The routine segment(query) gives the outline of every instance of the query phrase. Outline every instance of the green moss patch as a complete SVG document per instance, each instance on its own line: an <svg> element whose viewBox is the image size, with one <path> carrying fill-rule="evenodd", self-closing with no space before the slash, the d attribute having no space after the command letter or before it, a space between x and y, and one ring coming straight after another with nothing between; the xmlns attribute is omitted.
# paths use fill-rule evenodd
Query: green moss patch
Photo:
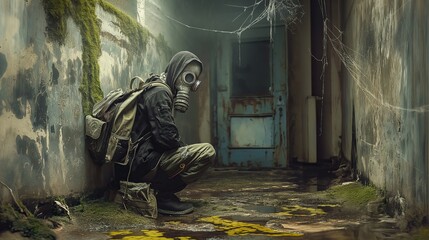
<svg viewBox="0 0 429 240"><path fill-rule="evenodd" d="M83 73L80 89L82 96L82 105L84 114L89 114L94 104L103 98L103 93L100 85L99 76L99 70L98 59L101 55L100 34L100 29L95 12L97 1L83 0L43 0L43 4L45 11L47 22L48 37L52 40L58 42L61 46L64 42L66 37L67 29L66 22L68 17L72 18L79 28L82 38L83 47L82 51Z"/></svg>
<svg viewBox="0 0 429 240"><path fill-rule="evenodd" d="M83 69L83 75L79 89L82 95L82 107L85 115L90 114L94 104L103 98L103 94L100 83L98 58L101 56L100 25L96 13L96 5L98 4L106 11L114 15L118 18L119 26L123 34L127 36L129 40L129 44L124 44L128 50L129 60L134 55L146 50L146 47L149 37L155 38L157 45L165 51L169 49L162 35L157 38L153 37L148 30L144 28L133 19L119 10L109 3L102 0L43 0L43 6L45 11L47 23L47 34L50 40L55 41L62 45L65 43L67 31L67 18L71 17L78 27L79 27L83 45L82 53Z"/></svg>
<svg viewBox="0 0 429 240"><path fill-rule="evenodd" d="M8 204L0 205L0 231L20 232L22 236L27 237L38 240L39 239L56 239L56 235L47 225L42 222L42 220L38 219L33 216L27 216L15 210L12 206Z"/></svg>
<svg viewBox="0 0 429 240"><path fill-rule="evenodd" d="M78 206L71 208L72 216L79 219L79 224L85 227L85 225L92 225L97 224L99 229L105 226L115 227L119 229L128 227L141 225L151 223L153 220L144 217L140 215L129 210L124 209L121 205L117 203L100 200L93 200L95 201L83 202Z"/></svg>
<svg viewBox="0 0 429 240"><path fill-rule="evenodd" d="M47 22L47 32L49 39L57 41L60 45L64 44L67 32L67 24L66 26L67 17L69 14L66 10L70 8L70 0L63 1L65 0L43 0L42 4L44 8Z"/></svg>
<svg viewBox="0 0 429 240"><path fill-rule="evenodd" d="M420 228L419 229L415 231L415 233L411 236L413 236L412 239L417 240L424 240L429 239L429 226L424 227Z"/></svg>
<svg viewBox="0 0 429 240"><path fill-rule="evenodd" d="M334 199L336 199L343 203L344 207L347 208L361 209L365 208L367 204L371 201L377 200L379 196L375 187L369 186L365 186L357 182L350 183L350 184L334 186L327 190L327 194Z"/></svg>
<svg viewBox="0 0 429 240"><path fill-rule="evenodd" d="M129 44L127 44L128 53L129 59L135 54L139 54L141 51L145 51L149 37L153 37L147 29L142 27L140 24L118 9L111 4L105 1L99 1L100 6L107 12L111 13L113 15L118 19L119 27L122 33L129 38Z"/></svg>

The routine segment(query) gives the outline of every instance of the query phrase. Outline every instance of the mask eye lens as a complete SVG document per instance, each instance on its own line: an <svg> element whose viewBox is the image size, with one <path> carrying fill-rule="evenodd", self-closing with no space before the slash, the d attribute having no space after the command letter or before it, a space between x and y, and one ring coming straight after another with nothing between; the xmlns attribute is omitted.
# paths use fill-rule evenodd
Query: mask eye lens
<svg viewBox="0 0 429 240"><path fill-rule="evenodd" d="M196 78L196 77L193 73L187 72L188 73L184 73L184 75L183 80L188 84L193 84Z"/></svg>

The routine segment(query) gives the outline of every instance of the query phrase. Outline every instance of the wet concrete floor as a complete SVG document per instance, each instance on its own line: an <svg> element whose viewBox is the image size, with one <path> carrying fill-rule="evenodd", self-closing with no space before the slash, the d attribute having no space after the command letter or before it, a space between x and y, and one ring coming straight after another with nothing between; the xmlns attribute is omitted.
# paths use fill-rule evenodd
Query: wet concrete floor
<svg viewBox="0 0 429 240"><path fill-rule="evenodd" d="M123 211L115 211L110 218L105 215L103 208L97 211L101 214L85 221L84 215L71 212L73 221L64 224L61 229L56 230L59 239L217 239L362 239L366 240L377 239L413 239L409 233L400 231L395 220L378 211L377 196L370 196L361 201L355 201L359 196L352 195L352 199L348 200L341 195L334 195L333 191L327 190L332 182L332 177L326 174L308 173L304 170L278 170L244 171L229 169L213 169L202 179L193 185L189 186L177 195L183 200L193 203L196 210L190 214L177 217L160 215L157 219L151 219L136 215L131 215L120 223L108 220L119 216ZM351 194L365 188L355 181L342 185L348 185L359 188L350 188ZM113 205L114 209L121 209L120 205ZM88 205L85 211L90 211L91 205Z"/></svg>

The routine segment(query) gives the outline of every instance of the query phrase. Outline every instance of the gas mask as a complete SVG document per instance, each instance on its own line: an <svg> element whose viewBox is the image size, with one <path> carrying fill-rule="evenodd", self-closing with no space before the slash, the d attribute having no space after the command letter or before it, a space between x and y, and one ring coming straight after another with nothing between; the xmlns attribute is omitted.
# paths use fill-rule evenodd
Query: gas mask
<svg viewBox="0 0 429 240"><path fill-rule="evenodd" d="M201 66L196 62L190 62L184 69L178 77L175 82L175 87L177 91L176 96L174 100L174 106L175 110L183 113L188 109L189 105L189 95L190 91L196 91L201 83L198 79L201 72Z"/></svg>

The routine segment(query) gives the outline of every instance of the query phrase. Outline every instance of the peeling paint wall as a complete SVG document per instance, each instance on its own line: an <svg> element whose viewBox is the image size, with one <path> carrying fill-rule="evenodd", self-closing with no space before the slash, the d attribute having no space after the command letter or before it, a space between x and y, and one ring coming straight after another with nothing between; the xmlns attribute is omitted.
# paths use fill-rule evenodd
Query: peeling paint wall
<svg viewBox="0 0 429 240"><path fill-rule="evenodd" d="M83 132L83 120L78 78L81 74L81 44L80 37L73 37L79 29L69 20L69 37L64 47L60 47L54 43L47 42L44 31L46 26L45 15L40 1L0 1L1 12L0 31L0 50L2 57L2 73L0 77L0 145L2 149L0 153L0 161L2 165L0 172L1 180L22 195L28 195L32 197L41 197L52 193L63 194L70 193L84 189L87 178L85 168L87 162L84 155ZM3 188L1 197L7 197ZM93 176L96 183L98 176Z"/></svg>
<svg viewBox="0 0 429 240"><path fill-rule="evenodd" d="M347 1L344 10L344 41L347 47L352 48L350 65L354 71L349 71L344 80L343 128L345 139L343 147L346 158L356 162L358 173L389 193L401 196L421 213L428 215L428 118L429 88L427 63L429 56L429 32L427 28L429 21L427 14L429 7L429 2L422 0L408 1L398 0L394 1ZM353 123L355 127L355 137L353 133ZM356 155L353 151L355 141Z"/></svg>
<svg viewBox="0 0 429 240"><path fill-rule="evenodd" d="M0 2L0 149L0 180L9 186L21 197L44 197L54 195L66 195L82 192L104 186L111 175L109 166L99 167L94 165L86 152L84 142L84 127L81 96L79 89L82 72L82 38L77 25L70 18L67 22L67 36L64 46L46 39L46 20L41 0L7 0ZM116 16L103 11L101 7L97 7L96 11L101 27L101 45L102 53L99 59L101 88L105 94L109 91L118 87L127 88L131 77L137 75L143 77L152 72L159 73L163 71L171 56L166 53L166 49L160 49L154 38L150 38L146 50L129 58L127 48L117 43L122 40L129 41L118 27ZM0 199L11 199L7 189L0 188ZM158 31L172 26L157 25Z"/></svg>

